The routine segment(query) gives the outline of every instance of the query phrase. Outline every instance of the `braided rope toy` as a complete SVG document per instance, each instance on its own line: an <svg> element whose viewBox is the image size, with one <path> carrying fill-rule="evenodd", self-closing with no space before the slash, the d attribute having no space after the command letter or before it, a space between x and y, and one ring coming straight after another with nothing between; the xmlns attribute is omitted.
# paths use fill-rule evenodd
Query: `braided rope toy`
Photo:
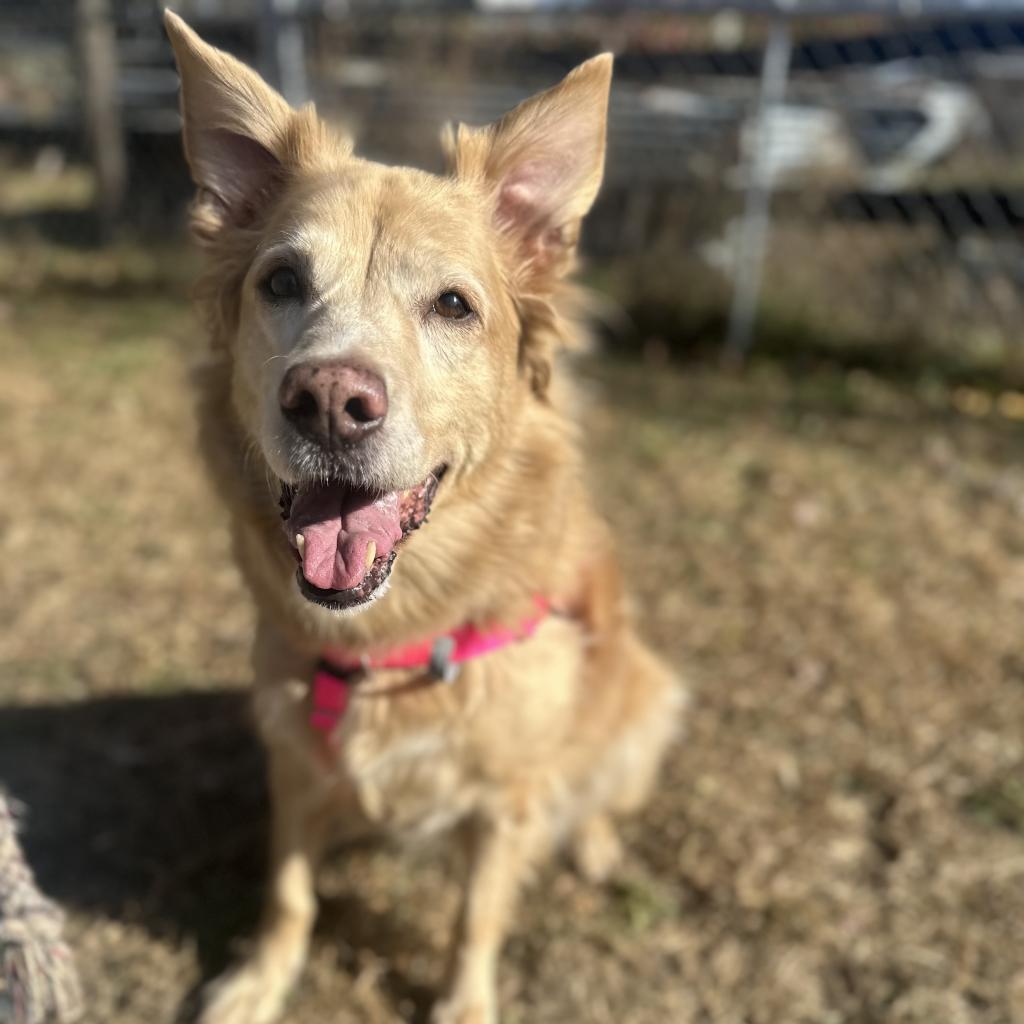
<svg viewBox="0 0 1024 1024"><path fill-rule="evenodd" d="M78 1018L82 1010L81 989L71 954L62 937L63 915L56 905L40 893L17 839L15 807L0 791L0 1024L44 1024L49 1021L65 1024Z"/></svg>

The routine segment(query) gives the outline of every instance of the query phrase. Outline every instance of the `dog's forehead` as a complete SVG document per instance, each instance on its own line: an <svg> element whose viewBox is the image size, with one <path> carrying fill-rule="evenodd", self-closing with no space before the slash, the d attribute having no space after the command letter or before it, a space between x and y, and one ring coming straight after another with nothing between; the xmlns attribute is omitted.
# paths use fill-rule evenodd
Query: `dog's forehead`
<svg viewBox="0 0 1024 1024"><path fill-rule="evenodd" d="M373 250L394 254L421 254L474 260L492 249L492 229L486 206L477 189L455 178L442 177L414 169L386 166L354 159L333 174L319 176L296 194L289 213L289 234L306 249L315 252L342 251L352 260Z"/></svg>

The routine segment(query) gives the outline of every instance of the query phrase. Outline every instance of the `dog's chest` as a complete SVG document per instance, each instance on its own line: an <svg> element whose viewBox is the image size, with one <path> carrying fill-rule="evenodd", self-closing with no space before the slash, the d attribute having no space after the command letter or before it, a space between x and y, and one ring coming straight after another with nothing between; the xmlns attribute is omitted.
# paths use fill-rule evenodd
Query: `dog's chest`
<svg viewBox="0 0 1024 1024"><path fill-rule="evenodd" d="M258 687L256 699L257 720L265 741L272 749L290 748L311 769L310 791L327 793L342 817L354 815L377 830L415 837L442 831L494 797L496 791L519 787L524 780L561 763L574 747L568 740L579 721L582 644L577 626L567 620L551 618L528 640L464 664L456 681L424 683L422 672L374 674L367 682L352 687L324 721L307 685Z"/></svg>
<svg viewBox="0 0 1024 1024"><path fill-rule="evenodd" d="M383 727L363 723L341 730L340 742L335 745L335 760L364 816L375 826L391 832L426 836L446 829L468 813L474 802L474 787L452 730L442 722Z"/></svg>

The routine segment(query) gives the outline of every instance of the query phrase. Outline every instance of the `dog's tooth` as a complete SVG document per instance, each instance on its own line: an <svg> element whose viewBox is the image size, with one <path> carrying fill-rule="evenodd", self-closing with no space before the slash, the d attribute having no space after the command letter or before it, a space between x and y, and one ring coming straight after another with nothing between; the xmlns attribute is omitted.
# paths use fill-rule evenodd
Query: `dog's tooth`
<svg viewBox="0 0 1024 1024"><path fill-rule="evenodd" d="M300 557L304 555L305 539L302 533L297 533L295 536L295 545Z"/></svg>
<svg viewBox="0 0 1024 1024"><path fill-rule="evenodd" d="M366 568L369 569L376 557L376 543L372 540L371 540L366 550L364 562Z"/></svg>

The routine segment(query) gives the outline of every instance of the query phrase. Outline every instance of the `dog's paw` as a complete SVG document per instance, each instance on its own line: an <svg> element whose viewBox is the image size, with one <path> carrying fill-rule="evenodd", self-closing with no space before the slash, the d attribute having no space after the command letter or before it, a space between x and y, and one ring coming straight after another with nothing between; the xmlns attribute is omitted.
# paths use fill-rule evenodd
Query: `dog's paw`
<svg viewBox="0 0 1024 1024"><path fill-rule="evenodd" d="M231 970L213 981L203 992L201 1010L195 1024L270 1024L280 1016L284 1002L290 988L290 979L277 972L265 969L254 963L247 963Z"/></svg>
<svg viewBox="0 0 1024 1024"><path fill-rule="evenodd" d="M611 820L603 814L597 814L587 819L579 825L573 838L572 849L573 861L580 874L589 882L599 884L607 881L623 861L623 850L614 826Z"/></svg>
<svg viewBox="0 0 1024 1024"><path fill-rule="evenodd" d="M493 1002L481 1000L471 1001L453 997L435 1005L431 1017L431 1024L498 1024L497 1012Z"/></svg>

